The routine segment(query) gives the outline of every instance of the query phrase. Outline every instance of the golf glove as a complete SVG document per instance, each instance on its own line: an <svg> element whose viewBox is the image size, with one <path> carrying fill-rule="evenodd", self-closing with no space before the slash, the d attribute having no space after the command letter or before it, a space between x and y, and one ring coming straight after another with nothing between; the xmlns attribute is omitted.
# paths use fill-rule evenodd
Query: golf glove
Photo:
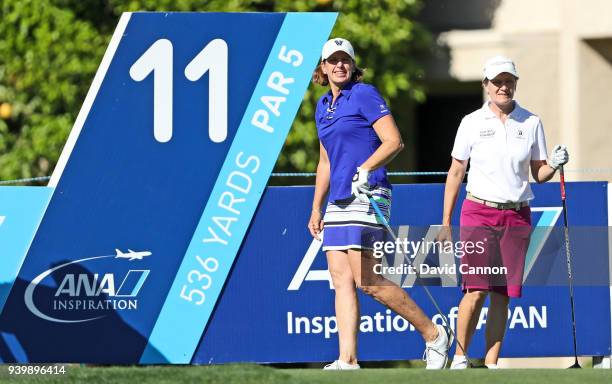
<svg viewBox="0 0 612 384"><path fill-rule="evenodd" d="M366 203L369 201L368 196L372 194L369 190L369 186L368 181L369 171L365 169L358 167L357 171L354 175L352 180L351 191L354 196L362 202Z"/></svg>
<svg viewBox="0 0 612 384"><path fill-rule="evenodd" d="M553 149L550 155L549 164L553 169L557 170L561 166L565 165L569 160L569 155L567 150L564 145L556 145Z"/></svg>

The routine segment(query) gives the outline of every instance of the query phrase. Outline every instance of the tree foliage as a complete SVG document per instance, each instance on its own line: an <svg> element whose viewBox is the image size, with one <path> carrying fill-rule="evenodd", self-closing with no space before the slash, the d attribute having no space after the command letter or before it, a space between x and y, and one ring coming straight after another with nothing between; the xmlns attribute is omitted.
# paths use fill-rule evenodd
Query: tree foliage
<svg viewBox="0 0 612 384"><path fill-rule="evenodd" d="M100 35L92 25L75 17L71 10L54 7L49 0L35 0L9 1L1 2L2 18L0 25L0 98L4 111L0 124L0 178L5 179L46 175L50 172L62 148L98 65L106 43L106 36Z"/></svg>
<svg viewBox="0 0 612 384"><path fill-rule="evenodd" d="M419 0L278 0L209 0L0 0L2 19L0 23L0 155L0 179L49 175L54 166L86 94L120 14L125 11L266 11L336 11L341 13L331 36L347 37L355 46L358 65L366 70L365 80L377 86L393 107L407 100L419 100L424 97L417 80L423 73L414 59L415 53L429 44L429 34L413 20L421 7ZM313 117L316 99L328 89L314 85L310 85L277 164L276 171L314 171L318 158L318 142Z"/></svg>

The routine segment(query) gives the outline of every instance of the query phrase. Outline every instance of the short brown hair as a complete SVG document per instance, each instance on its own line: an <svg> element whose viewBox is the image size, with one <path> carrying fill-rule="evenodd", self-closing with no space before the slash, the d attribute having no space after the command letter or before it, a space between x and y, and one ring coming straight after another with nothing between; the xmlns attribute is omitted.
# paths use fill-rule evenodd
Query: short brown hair
<svg viewBox="0 0 612 384"><path fill-rule="evenodd" d="M325 86L329 85L329 81L327 75L323 73L320 63L319 63L313 73L312 78L313 83L320 84L318 85ZM365 70L358 67L353 61L354 66L354 70L351 77L351 82L362 82Z"/></svg>

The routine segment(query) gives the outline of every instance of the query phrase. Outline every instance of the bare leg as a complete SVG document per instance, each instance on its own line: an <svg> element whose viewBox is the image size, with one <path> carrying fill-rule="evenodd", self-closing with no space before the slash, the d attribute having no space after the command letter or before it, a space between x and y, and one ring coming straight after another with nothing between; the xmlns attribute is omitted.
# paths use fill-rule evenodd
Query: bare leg
<svg viewBox="0 0 612 384"><path fill-rule="evenodd" d="M359 313L359 304L353 275L348 260L348 256L346 251L327 251L328 268L331 275L335 291L335 311L338 328L339 342L339 359L350 364L357 364L357 336Z"/></svg>
<svg viewBox="0 0 612 384"><path fill-rule="evenodd" d="M505 332L506 326L509 300L508 296L495 292L491 292L491 300L487 316L486 335L486 349L485 364L497 364L497 362Z"/></svg>
<svg viewBox="0 0 612 384"><path fill-rule="evenodd" d="M458 345L461 344L467 351L478 322L481 310L488 293L487 291L472 291L466 293L459 304L457 322L456 334ZM464 355L464 352L457 346L455 351L455 355Z"/></svg>
<svg viewBox="0 0 612 384"><path fill-rule="evenodd" d="M430 319L425 314L421 309L409 296L405 290L380 275L373 273L373 267L378 261L368 252L362 252L359 250L348 250L348 258L354 278L356 283L362 291L397 313L412 324L427 342L435 340L438 335L438 330Z"/></svg>

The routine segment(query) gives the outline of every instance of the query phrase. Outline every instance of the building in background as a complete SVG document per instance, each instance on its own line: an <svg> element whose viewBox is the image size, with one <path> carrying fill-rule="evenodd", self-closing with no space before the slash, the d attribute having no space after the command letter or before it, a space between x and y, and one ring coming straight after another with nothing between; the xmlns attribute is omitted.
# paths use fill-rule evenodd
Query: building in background
<svg viewBox="0 0 612 384"><path fill-rule="evenodd" d="M411 133L414 154L411 161L417 170L446 170L450 163L450 151L461 116L475 109L483 102L484 95L481 86L483 62L489 57L499 54L509 56L516 61L520 76L516 97L520 104L540 116L544 122L549 150L557 143L567 144L571 159L567 174L568 180L612 180L612 137L612 98L610 94L612 83L612 0L426 0L420 20L435 34L438 44L430 58L425 60L428 101L414 108L414 128Z"/></svg>

